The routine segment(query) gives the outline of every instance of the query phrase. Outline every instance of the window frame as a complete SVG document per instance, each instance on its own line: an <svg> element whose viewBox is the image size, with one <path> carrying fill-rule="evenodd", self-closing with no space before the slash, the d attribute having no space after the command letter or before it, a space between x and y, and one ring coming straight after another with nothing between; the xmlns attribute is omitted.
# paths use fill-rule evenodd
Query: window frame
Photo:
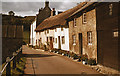
<svg viewBox="0 0 120 76"><path fill-rule="evenodd" d="M85 11L82 16L83 19L82 20L83 24L86 24L87 22L87 16Z"/></svg>
<svg viewBox="0 0 120 76"><path fill-rule="evenodd" d="M49 32L49 30L47 30L47 35Z"/></svg>
<svg viewBox="0 0 120 76"><path fill-rule="evenodd" d="M62 36L62 44L65 44L65 36Z"/></svg>
<svg viewBox="0 0 120 76"><path fill-rule="evenodd" d="M87 34L87 41L88 45L92 45L92 31L88 31Z"/></svg>
<svg viewBox="0 0 120 76"><path fill-rule="evenodd" d="M73 23L73 27L76 27L76 18L74 18Z"/></svg>
<svg viewBox="0 0 120 76"><path fill-rule="evenodd" d="M57 43L57 38L55 38L55 43Z"/></svg>
<svg viewBox="0 0 120 76"><path fill-rule="evenodd" d="M61 31L63 31L63 27L61 27Z"/></svg>
<svg viewBox="0 0 120 76"><path fill-rule="evenodd" d="M76 35L72 35L72 44L75 45L76 45Z"/></svg>

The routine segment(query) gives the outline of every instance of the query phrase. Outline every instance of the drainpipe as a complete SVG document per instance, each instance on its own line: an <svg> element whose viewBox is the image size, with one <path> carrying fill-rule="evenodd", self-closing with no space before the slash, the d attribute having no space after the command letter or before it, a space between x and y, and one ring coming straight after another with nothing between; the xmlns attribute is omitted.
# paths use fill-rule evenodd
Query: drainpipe
<svg viewBox="0 0 120 76"><path fill-rule="evenodd" d="M32 48L33 46L33 24L32 26Z"/></svg>

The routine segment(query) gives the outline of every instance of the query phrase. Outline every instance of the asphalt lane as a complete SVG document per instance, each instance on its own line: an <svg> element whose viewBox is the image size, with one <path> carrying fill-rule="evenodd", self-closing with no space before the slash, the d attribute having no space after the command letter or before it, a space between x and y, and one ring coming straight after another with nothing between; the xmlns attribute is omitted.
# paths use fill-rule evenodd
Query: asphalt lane
<svg viewBox="0 0 120 76"><path fill-rule="evenodd" d="M27 74L32 75L47 74L81 74L94 75L96 76L97 74L97 76L101 74L99 73L93 69L89 68L91 67L86 66L79 62L76 62L69 58L64 56L58 55L53 53L45 52L41 50L37 50L30 48L26 46L23 46L23 52L24 56L28 59L27 60L25 67L26 67L24 71L26 75Z"/></svg>

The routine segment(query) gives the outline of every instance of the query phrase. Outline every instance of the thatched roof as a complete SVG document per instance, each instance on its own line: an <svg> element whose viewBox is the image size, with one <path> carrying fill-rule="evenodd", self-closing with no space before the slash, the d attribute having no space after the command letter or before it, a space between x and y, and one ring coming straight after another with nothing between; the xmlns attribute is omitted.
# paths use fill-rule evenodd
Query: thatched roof
<svg viewBox="0 0 120 76"><path fill-rule="evenodd" d="M66 24L66 19L76 11L81 8L85 3L86 5L86 2L83 2L74 7L66 11L64 11L64 12L54 16L52 16L46 19L39 25L38 26L36 29L36 31L40 31L46 29L59 25L61 25L65 26Z"/></svg>

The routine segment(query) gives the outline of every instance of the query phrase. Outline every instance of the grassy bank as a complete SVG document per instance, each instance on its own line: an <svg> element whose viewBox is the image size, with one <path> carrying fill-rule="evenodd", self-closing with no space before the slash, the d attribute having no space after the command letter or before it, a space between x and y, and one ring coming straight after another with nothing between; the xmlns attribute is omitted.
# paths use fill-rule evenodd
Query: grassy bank
<svg viewBox="0 0 120 76"><path fill-rule="evenodd" d="M15 75L20 75L24 74L24 71L26 62L26 58L25 57L21 57L23 58L20 58L19 63L16 63L16 67L17 68L13 69L13 64L12 66L13 61L11 61L11 74L12 76ZM5 69L2 75L4 76L6 73L6 69ZM1 67L4 67L5 63L1 65L3 66Z"/></svg>

